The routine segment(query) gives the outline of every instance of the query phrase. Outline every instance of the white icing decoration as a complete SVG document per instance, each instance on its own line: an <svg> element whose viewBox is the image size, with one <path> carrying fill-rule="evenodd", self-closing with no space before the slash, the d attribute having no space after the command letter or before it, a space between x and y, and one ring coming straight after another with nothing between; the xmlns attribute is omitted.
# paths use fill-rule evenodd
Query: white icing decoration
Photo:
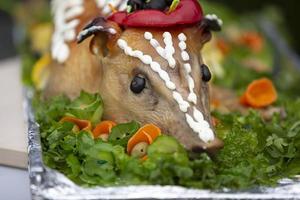
<svg viewBox="0 0 300 200"><path fill-rule="evenodd" d="M178 104L180 110L185 113L187 123L195 133L197 133L200 139L207 143L214 140L214 134L208 122L205 120L203 115L195 106L197 103L197 95L194 93L195 83L191 75L190 75L192 71L190 63L184 63L184 67L186 74L186 78L188 82L189 90L188 101L184 100L183 96L176 90L176 86L171 80L169 75L166 71L161 68L160 64L154 61L150 55L146 55L142 52L138 50L132 50L132 48L128 46L127 42L122 39L117 40L117 44L124 52L127 55L140 59L144 64L149 65L154 72L158 73L159 77L165 82L166 87L172 90L172 95L174 99ZM176 62L172 55L175 53L175 49L173 46L171 33L167 32L163 33L165 48L161 47L157 40L154 39L152 33L145 31L144 38L150 42L150 43L160 56L169 61L168 59L173 58L175 62L174 65L176 65ZM186 50L186 42L187 38L184 33L178 34L179 44L178 44L182 52L181 53L182 59L187 62L190 58L190 57ZM190 107L191 109L192 107L193 117L187 113ZM189 102L193 103L195 105L191 105Z"/></svg>
<svg viewBox="0 0 300 200"><path fill-rule="evenodd" d="M188 53L186 51L182 51L181 55L183 60L185 61L189 61L190 58Z"/></svg>
<svg viewBox="0 0 300 200"><path fill-rule="evenodd" d="M185 113L189 110L188 109L190 106L188 102L184 100L181 94L175 91L173 93L173 97L177 102L179 105L180 110Z"/></svg>
<svg viewBox="0 0 300 200"><path fill-rule="evenodd" d="M162 69L158 62L153 61L151 56L149 55L144 55L142 51L136 50L133 51L131 47L129 47L126 41L122 39L120 39L117 41L117 45L123 50L125 54L133 57L138 58L145 64L150 66L153 71L157 72L161 79L164 80L165 83L169 89L173 90L177 89L176 88L175 84L172 84L171 80L170 82L170 77L168 73Z"/></svg>
<svg viewBox="0 0 300 200"><path fill-rule="evenodd" d="M187 73L191 73L192 72L191 69L191 65L189 63L185 63L184 65L184 69L185 69Z"/></svg>
<svg viewBox="0 0 300 200"><path fill-rule="evenodd" d="M216 20L219 26L222 26L223 25L223 21L219 18L218 17L217 15L213 14L209 14L204 17L207 19L212 20Z"/></svg>
<svg viewBox="0 0 300 200"><path fill-rule="evenodd" d="M180 41L184 41L184 43L187 39L187 38L184 33L180 33L178 36L178 38Z"/></svg>
<svg viewBox="0 0 300 200"><path fill-rule="evenodd" d="M63 0L65 1L57 0L52 0L52 10L54 17L54 26L55 30L52 37L52 45L51 50L52 58L60 63L64 63L68 59L70 52L69 46L68 46L67 42L73 42L76 38L76 33L75 28L79 25L80 21L76 18L84 12L84 8L83 6L84 0Z"/></svg>
<svg viewBox="0 0 300 200"><path fill-rule="evenodd" d="M197 96L194 91L194 87L195 87L194 81L191 75L191 65L188 63L184 63L184 67L186 74L186 78L188 82L189 90L188 101L194 103L192 104L197 104ZM186 50L186 45L187 47L185 40L186 42L187 38L184 33L182 33L178 35L179 42L179 46L181 50L181 56L184 62L185 61L189 61L190 59L190 57Z"/></svg>
<svg viewBox="0 0 300 200"><path fill-rule="evenodd" d="M168 63L171 68L175 68L176 64L176 62L173 56L175 52L175 48L173 46L172 35L168 32L164 32L163 34L165 46L165 48L162 47L156 39L154 39L152 33L148 32L145 32L144 37L146 40L150 41L151 46L154 47L154 48L160 56L167 60Z"/></svg>
<svg viewBox="0 0 300 200"><path fill-rule="evenodd" d="M77 5L77 6L70 8L65 12L65 19L68 20L69 20L82 14L83 14L84 10L84 9L81 5Z"/></svg>
<svg viewBox="0 0 300 200"><path fill-rule="evenodd" d="M75 30L80 23L79 19L76 19L85 12L84 8L84 4L85 0L52 0L52 10L54 21L54 28L55 30L52 37L52 44L51 50L52 58L60 63L64 63L68 59L70 52L70 48L67 43L72 42L76 40L76 36L77 34ZM111 10L109 4L121 10L126 10L127 1L117 0L95 0L98 7L102 9L103 14L106 15L110 14ZM116 30L112 28L107 30L112 34L116 34ZM83 37L81 36L87 33L87 32L82 31L78 37ZM91 27L97 29L100 27Z"/></svg>
<svg viewBox="0 0 300 200"><path fill-rule="evenodd" d="M144 36L146 40L151 40L153 37L153 35L149 32L145 32Z"/></svg>
<svg viewBox="0 0 300 200"><path fill-rule="evenodd" d="M180 49L182 50L186 50L187 47L185 42L184 41L180 41L179 44Z"/></svg>

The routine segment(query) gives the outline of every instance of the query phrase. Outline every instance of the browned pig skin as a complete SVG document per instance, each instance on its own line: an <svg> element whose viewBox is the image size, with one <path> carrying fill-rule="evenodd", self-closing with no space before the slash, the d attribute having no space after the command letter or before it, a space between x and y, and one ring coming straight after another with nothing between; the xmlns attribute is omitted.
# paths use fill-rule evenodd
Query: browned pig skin
<svg viewBox="0 0 300 200"><path fill-rule="evenodd" d="M64 63L52 62L50 77L44 93L46 97L58 95L63 93L72 98L77 97L82 89L88 92L99 92L103 98L104 104L104 119L108 119L120 123L135 120L143 124L152 123L158 126L162 129L163 133L171 135L178 139L186 149L195 152L201 152L205 151L214 154L224 145L213 133L214 129L211 120L210 110L209 87L207 82L208 78L208 69L202 70L203 61L199 53L204 44L210 40L211 36L210 32L196 25L192 27L182 27L170 29L128 28L122 30L116 23L97 18L98 14L95 14L96 21L93 22L104 28L98 32L93 32L93 36L84 38L78 46L74 43L69 44L70 50L70 56ZM194 81L194 90L197 100L194 104L187 108L187 112L183 112L179 106L171 89L167 88L165 83L157 73L153 71L150 67L139 59L126 55L118 43L120 40L125 41L132 49L140 51L148 55L160 65L161 69L165 71L176 86L177 92L182 95L182 98L187 99L191 91L184 66L188 62L183 59L179 36L181 34L186 35L186 51L188 53L191 70L190 75ZM150 32L153 36L160 44L164 44L164 33L168 31L173 39L173 46L175 51L173 56L176 62L174 68L169 67L166 59L161 56L145 37L145 32ZM192 116L195 109L203 114L202 120L207 122L214 136L212 140L208 142L203 141L187 121L187 115ZM80 25L82 29L92 19L86 16L85 24ZM203 78L203 70L206 73L206 78Z"/></svg>

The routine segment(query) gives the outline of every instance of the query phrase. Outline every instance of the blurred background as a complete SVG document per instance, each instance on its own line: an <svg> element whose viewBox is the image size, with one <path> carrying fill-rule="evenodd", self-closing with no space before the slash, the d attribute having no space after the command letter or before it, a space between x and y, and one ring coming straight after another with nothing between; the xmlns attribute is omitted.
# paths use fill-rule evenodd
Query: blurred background
<svg viewBox="0 0 300 200"><path fill-rule="evenodd" d="M282 28L286 39L291 47L300 55L300 28L297 24L299 23L300 16L300 12L298 10L300 7L300 1L296 0L242 0L244 1L236 0L209 0L209 2L216 2L222 5L222 6L230 8L234 12L240 15L244 15L256 13L263 11L267 7L276 7L276 8L282 17ZM30 4L30 2L34 2L39 4L43 4L43 1L47 3L50 1L48 0L0 0L0 18L1 30L0 37L2 40L0 58L15 54L16 52L15 48L13 48L13 40L10 36L13 30L13 25L16 19L16 16L20 16L21 8L23 5ZM3 47L10 47L5 50L3 52ZM5 40L2 38L6 38Z"/></svg>

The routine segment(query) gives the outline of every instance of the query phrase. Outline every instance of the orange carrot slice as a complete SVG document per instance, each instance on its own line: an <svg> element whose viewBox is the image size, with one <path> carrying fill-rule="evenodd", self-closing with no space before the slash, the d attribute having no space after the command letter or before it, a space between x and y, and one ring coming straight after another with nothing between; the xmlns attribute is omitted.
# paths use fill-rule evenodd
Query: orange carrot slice
<svg viewBox="0 0 300 200"><path fill-rule="evenodd" d="M277 93L272 81L266 78L261 78L263 79L256 80L251 83L242 97L241 96L240 102L244 105L248 105L254 108L260 108L265 107L272 104L273 103L277 100Z"/></svg>
<svg viewBox="0 0 300 200"><path fill-rule="evenodd" d="M161 135L161 130L156 126L152 124L147 124L139 129L129 140L127 146L127 152L130 154L135 145L141 142L147 142L148 144L152 144L155 139L160 135Z"/></svg>
<svg viewBox="0 0 300 200"><path fill-rule="evenodd" d="M100 122L94 129L93 132L94 138L98 138L100 135L104 134L108 134L110 133L112 128L117 125L115 122L111 121L104 121Z"/></svg>
<svg viewBox="0 0 300 200"><path fill-rule="evenodd" d="M220 120L218 118L214 117L212 117L212 123L214 127L215 127L220 124Z"/></svg>
<svg viewBox="0 0 300 200"><path fill-rule="evenodd" d="M216 44L218 48L223 54L223 55L227 55L230 51L230 47L228 43L223 39L218 39Z"/></svg>
<svg viewBox="0 0 300 200"><path fill-rule="evenodd" d="M240 104L241 104L245 106L249 106L249 105L246 98L246 91L240 98L240 100L239 98Z"/></svg>
<svg viewBox="0 0 300 200"><path fill-rule="evenodd" d="M90 131L92 129L92 125L90 121L86 120L79 119L74 117L66 116L67 117L63 117L60 121L61 122L70 122L76 124L79 128L81 130Z"/></svg>
<svg viewBox="0 0 300 200"><path fill-rule="evenodd" d="M141 160L144 161L148 159L148 156L146 155L142 157Z"/></svg>
<svg viewBox="0 0 300 200"><path fill-rule="evenodd" d="M252 50L255 52L258 52L262 50L263 46L263 39L261 35L259 33L255 32L246 32L241 36L240 41L241 43L247 46Z"/></svg>

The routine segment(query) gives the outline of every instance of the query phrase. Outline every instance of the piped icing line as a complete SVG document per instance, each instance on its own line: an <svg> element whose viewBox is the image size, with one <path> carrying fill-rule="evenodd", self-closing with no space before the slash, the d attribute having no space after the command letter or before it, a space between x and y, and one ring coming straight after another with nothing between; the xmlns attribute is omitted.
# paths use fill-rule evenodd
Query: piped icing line
<svg viewBox="0 0 300 200"><path fill-rule="evenodd" d="M149 41L151 45L157 52L160 56L167 60L168 63L171 68L175 68L176 64L176 62L173 56L175 52L175 49L173 45L172 36L169 32L164 32L163 35L164 40L165 48L162 47L158 41L154 38L153 37L152 33L148 32L145 32L144 37L145 39Z"/></svg>
<svg viewBox="0 0 300 200"><path fill-rule="evenodd" d="M68 59L70 52L69 46L68 46L67 42L71 42L76 40L76 28L80 23L79 19L75 18L79 16L84 13L84 5L83 7L84 0L52 0L52 11L54 18L54 28L55 30L53 34L52 39L51 50L52 58L60 63L64 63Z"/></svg>
<svg viewBox="0 0 300 200"><path fill-rule="evenodd" d="M197 103L197 96L194 91L195 85L194 81L191 75L191 66L188 62L184 63L184 67L186 75L186 77L188 84L189 90L188 101L191 102L196 105ZM185 61L189 61L190 59L190 57L187 51L186 52L187 46L186 42L187 38L184 33L181 33L178 35L179 43L178 45L181 50L181 56L184 62Z"/></svg>
<svg viewBox="0 0 300 200"><path fill-rule="evenodd" d="M181 111L185 114L187 123L194 132L197 133L200 139L207 143L214 140L214 134L208 122L204 118L203 114L194 106L191 106L189 102L185 100L181 94L177 91L176 86L171 80L169 75L166 71L161 68L160 64L154 61L150 55L146 55L142 52L138 50L134 50L129 46L125 40L119 39L116 44L123 50L126 55L134 57L140 59L144 64L149 65L154 72L158 73L159 77L165 82L166 87L172 90L172 95L174 99L178 104ZM150 32L145 32L145 39L150 40L154 38L148 33ZM191 66L186 64L185 67L187 72L191 72ZM187 113L189 108L193 109L193 116ZM179 37L185 41L183 36ZM152 41L153 45L156 43ZM151 46L157 46L156 44ZM174 52L175 54L175 49Z"/></svg>
<svg viewBox="0 0 300 200"><path fill-rule="evenodd" d="M127 55L140 59L144 64L149 65L150 65L151 69L156 72L165 83L167 87L171 90L175 90L176 88L175 84L171 81L169 74L164 70L161 68L160 64L152 60L152 57L148 55L144 55L143 52L142 52L138 50L134 50L130 47L128 45L126 41L122 39L117 40L117 44L124 52Z"/></svg>

